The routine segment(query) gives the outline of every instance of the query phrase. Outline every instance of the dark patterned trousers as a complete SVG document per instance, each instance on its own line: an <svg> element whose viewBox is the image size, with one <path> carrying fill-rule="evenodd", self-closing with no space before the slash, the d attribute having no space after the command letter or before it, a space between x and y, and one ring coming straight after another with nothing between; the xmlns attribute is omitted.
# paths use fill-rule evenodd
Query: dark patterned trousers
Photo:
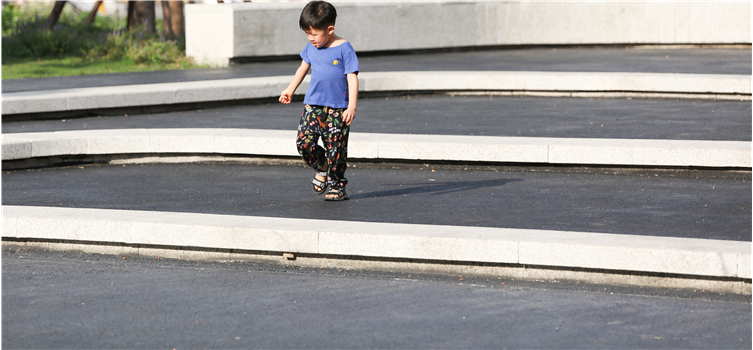
<svg viewBox="0 0 753 350"><path fill-rule="evenodd" d="M298 135L296 143L299 154L309 166L320 172L327 172L327 187L344 190L348 182L344 175L347 168L347 148L349 132L349 126L342 121L342 114L345 109L339 109L322 106L306 105L298 128ZM321 136L324 147L318 146L318 141Z"/></svg>

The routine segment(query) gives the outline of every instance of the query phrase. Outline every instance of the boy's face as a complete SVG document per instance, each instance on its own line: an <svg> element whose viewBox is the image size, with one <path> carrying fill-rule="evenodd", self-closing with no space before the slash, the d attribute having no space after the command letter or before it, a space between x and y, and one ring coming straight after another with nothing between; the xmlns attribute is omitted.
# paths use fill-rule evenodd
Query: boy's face
<svg viewBox="0 0 753 350"><path fill-rule="evenodd" d="M326 30L322 30L311 28L303 31L306 33L307 40L315 47L318 48L327 47L331 42L334 38L334 26L328 26Z"/></svg>

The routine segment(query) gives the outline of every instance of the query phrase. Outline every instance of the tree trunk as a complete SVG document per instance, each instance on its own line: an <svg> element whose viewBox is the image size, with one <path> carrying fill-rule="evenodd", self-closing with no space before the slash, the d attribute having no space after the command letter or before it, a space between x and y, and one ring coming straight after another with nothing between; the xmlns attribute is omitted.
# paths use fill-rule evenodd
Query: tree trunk
<svg viewBox="0 0 753 350"><path fill-rule="evenodd" d="M167 38L172 38L175 36L172 30L172 17L168 0L162 0L161 3L163 16L164 26L164 33Z"/></svg>
<svg viewBox="0 0 753 350"><path fill-rule="evenodd" d="M155 20L155 7L153 1L128 1L129 11L128 26L129 30L141 26L145 26L146 30L153 33L156 33Z"/></svg>
<svg viewBox="0 0 753 350"><path fill-rule="evenodd" d="M184 5L183 1L169 1L170 12L171 22L171 30L175 38L182 38L184 34Z"/></svg>
<svg viewBox="0 0 753 350"><path fill-rule="evenodd" d="M96 1L96 2L93 7L93 8L89 14L86 21L86 25L91 25L93 22L99 9L103 2L103 1L99 0L101 1Z"/></svg>
<svg viewBox="0 0 753 350"><path fill-rule="evenodd" d="M52 11L48 20L48 27L51 31L56 24L57 24L62 13L63 7L65 6L66 2L67 1L56 1Z"/></svg>
<svg viewBox="0 0 753 350"><path fill-rule="evenodd" d="M133 27L134 21L134 15L135 1L128 1L127 14L127 28L129 31Z"/></svg>

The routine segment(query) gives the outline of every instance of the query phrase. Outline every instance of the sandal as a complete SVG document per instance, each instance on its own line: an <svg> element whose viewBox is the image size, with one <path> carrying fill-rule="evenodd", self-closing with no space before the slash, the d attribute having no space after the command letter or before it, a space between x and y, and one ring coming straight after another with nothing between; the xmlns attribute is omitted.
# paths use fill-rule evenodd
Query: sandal
<svg viewBox="0 0 753 350"><path fill-rule="evenodd" d="M350 199L348 195L343 188L341 191L340 189L330 188L326 195L324 196L325 201L342 201Z"/></svg>
<svg viewBox="0 0 753 350"><path fill-rule="evenodd" d="M323 176L325 177L325 181L318 180L315 175L312 181L313 188L313 192L316 194L322 194L326 191L327 187L326 182L327 173L325 172L317 172L316 175L319 176Z"/></svg>

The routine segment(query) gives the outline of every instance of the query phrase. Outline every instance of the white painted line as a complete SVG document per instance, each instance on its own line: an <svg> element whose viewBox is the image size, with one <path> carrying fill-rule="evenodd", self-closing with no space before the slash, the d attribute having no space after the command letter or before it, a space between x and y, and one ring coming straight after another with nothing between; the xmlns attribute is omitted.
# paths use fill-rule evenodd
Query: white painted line
<svg viewBox="0 0 753 350"><path fill-rule="evenodd" d="M3 238L44 239L189 247L231 249L391 258L516 264L705 276L751 278L749 265L751 252L750 242L541 230L356 222L165 212L18 206L3 206Z"/></svg>
<svg viewBox="0 0 753 350"><path fill-rule="evenodd" d="M512 137L351 133L349 145L349 157L367 159L457 161L510 162L553 164L727 167L751 168L751 142L737 141L654 140L632 139L585 139ZM295 144L296 130L222 129L122 129L118 130L93 130L3 134L2 147L2 160L13 160L37 157L92 154L144 154L191 153L284 156L298 156Z"/></svg>
<svg viewBox="0 0 753 350"><path fill-rule="evenodd" d="M421 72L364 72L359 75L360 90L366 92L405 91L555 91L576 93L623 92L682 94L705 94L715 97L719 94L751 95L751 76L741 75L645 73L593 72L433 71ZM116 86L7 93L2 93L2 108L4 115L69 111L216 101L278 97L291 81L292 76L276 76L187 82ZM307 91L308 81L307 77L297 91L301 95Z"/></svg>

